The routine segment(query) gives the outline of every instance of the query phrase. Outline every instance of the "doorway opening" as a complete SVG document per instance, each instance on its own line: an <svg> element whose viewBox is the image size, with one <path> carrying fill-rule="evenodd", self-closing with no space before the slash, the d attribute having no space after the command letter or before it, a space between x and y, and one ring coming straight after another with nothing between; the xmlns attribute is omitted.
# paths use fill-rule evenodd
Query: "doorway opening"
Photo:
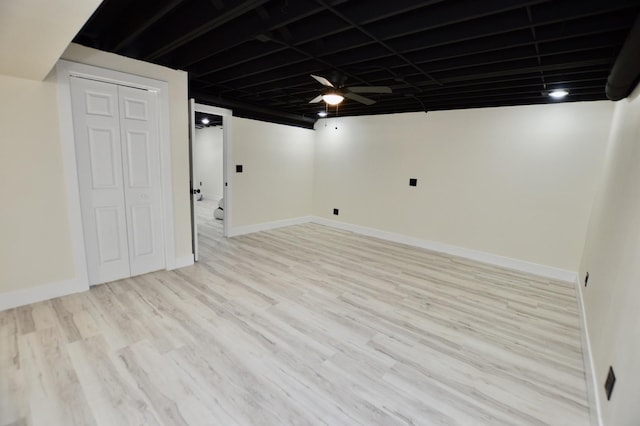
<svg viewBox="0 0 640 426"><path fill-rule="evenodd" d="M230 215L229 183L226 178L227 174L226 160L228 156L228 140L231 112L226 110L199 104L192 101L191 122L191 141L190 145L191 173L192 229L194 261L205 260L211 257L224 237L228 235Z"/></svg>

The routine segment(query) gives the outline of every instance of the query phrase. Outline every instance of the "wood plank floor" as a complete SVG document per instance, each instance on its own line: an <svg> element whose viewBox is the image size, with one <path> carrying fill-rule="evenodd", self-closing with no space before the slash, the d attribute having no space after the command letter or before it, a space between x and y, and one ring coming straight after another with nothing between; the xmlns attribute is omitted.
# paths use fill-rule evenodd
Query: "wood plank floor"
<svg viewBox="0 0 640 426"><path fill-rule="evenodd" d="M566 284L310 224L226 239L220 237L221 222L209 219L202 227L200 264L170 272L159 272L94 287L90 291L0 313L0 425L452 425L589 425L589 421L575 289Z"/></svg>

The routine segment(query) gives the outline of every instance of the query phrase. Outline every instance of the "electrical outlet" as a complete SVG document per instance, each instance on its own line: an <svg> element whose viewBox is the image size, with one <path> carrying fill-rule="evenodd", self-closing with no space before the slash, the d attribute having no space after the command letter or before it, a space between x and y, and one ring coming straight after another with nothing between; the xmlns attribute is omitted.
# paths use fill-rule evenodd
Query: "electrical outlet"
<svg viewBox="0 0 640 426"><path fill-rule="evenodd" d="M334 208L333 210L333 214L335 215L339 215L339 209Z"/></svg>
<svg viewBox="0 0 640 426"><path fill-rule="evenodd" d="M611 396L616 380L616 379L612 366L610 366L606 381L604 387L606 392L607 400L611 400Z"/></svg>
<svg viewBox="0 0 640 426"><path fill-rule="evenodd" d="M242 173L243 171L243 165L236 165L236 172L238 173Z"/></svg>
<svg viewBox="0 0 640 426"><path fill-rule="evenodd" d="M584 286L587 287L589 278L589 272L587 272L585 276L584 282Z"/></svg>
<svg viewBox="0 0 640 426"><path fill-rule="evenodd" d="M415 178L410 178L409 185L411 186L415 186L413 187L417 186L417 179Z"/></svg>

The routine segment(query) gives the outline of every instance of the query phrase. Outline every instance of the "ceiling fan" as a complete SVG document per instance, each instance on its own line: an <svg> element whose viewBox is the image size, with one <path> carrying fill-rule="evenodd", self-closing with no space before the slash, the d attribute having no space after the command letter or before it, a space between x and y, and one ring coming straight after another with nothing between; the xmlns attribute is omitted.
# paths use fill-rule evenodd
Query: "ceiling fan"
<svg viewBox="0 0 640 426"><path fill-rule="evenodd" d="M309 101L309 103L317 103L324 100L328 105L336 105L343 101L345 97L366 105L371 105L377 102L375 100L359 95L363 93L388 94L392 93L392 89L387 86L358 86L344 87L340 85L337 87L326 78L324 77L311 74L310 76L325 86L321 94Z"/></svg>

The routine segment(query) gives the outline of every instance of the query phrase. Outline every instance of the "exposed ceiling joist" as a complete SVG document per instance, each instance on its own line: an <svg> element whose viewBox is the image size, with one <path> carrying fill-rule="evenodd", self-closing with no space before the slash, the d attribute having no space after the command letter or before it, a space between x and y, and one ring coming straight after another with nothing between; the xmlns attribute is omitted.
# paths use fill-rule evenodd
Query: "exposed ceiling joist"
<svg viewBox="0 0 640 426"><path fill-rule="evenodd" d="M107 0L75 38L80 43L189 71L191 96L202 102L233 108L237 115L309 127L325 104L308 102L324 89L309 74L324 76L339 86L384 86L393 88L393 94L371 93L374 104L363 106L355 95L344 101L339 109L341 115L371 114L555 102L545 95L551 87L563 87L569 91L568 101L605 99L604 87L607 75L640 9L640 0L397 0L385 2L363 2L339 0L154 0L127 1L123 0Z"/></svg>
<svg viewBox="0 0 640 426"><path fill-rule="evenodd" d="M227 1L228 6L224 9L222 13L218 13L211 17L204 14L200 4L195 2L188 5L189 9L180 12L180 16L177 20L180 25L176 25L176 27L167 27L166 31L158 35L159 37L152 47L143 52L143 57L145 60L152 61L171 51L180 47L206 33L249 12L255 8L266 3L269 0L251 0L245 1L238 0L234 1Z"/></svg>
<svg viewBox="0 0 640 426"><path fill-rule="evenodd" d="M127 46L164 17L170 13L184 2L184 0L173 0L157 8L151 8L142 10L138 8L134 8L130 14L126 14L120 18L118 25L113 30L110 39L112 45L111 49L116 52L120 52Z"/></svg>

